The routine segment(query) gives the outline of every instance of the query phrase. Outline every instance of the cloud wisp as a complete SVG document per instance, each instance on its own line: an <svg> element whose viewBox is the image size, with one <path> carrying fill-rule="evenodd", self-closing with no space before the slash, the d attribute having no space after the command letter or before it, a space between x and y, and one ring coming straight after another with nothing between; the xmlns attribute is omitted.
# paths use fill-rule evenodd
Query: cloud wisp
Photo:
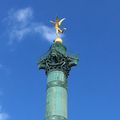
<svg viewBox="0 0 120 120"><path fill-rule="evenodd" d="M8 120L9 119L9 115L6 113L2 111L2 106L0 106L0 120Z"/></svg>
<svg viewBox="0 0 120 120"><path fill-rule="evenodd" d="M33 34L33 35L37 33L37 34L50 42L54 42L52 41L54 40L56 36L55 33L54 28L50 27L49 27L45 25L41 22L36 22L34 18L34 12L32 8L29 7L27 8L16 10L11 10L8 14L7 20L8 24L8 29L7 27L8 31L9 41L9 45L13 44L15 42L20 42L25 39L26 36Z"/></svg>
<svg viewBox="0 0 120 120"><path fill-rule="evenodd" d="M1 112L0 113L0 120L8 120L9 117L7 113Z"/></svg>

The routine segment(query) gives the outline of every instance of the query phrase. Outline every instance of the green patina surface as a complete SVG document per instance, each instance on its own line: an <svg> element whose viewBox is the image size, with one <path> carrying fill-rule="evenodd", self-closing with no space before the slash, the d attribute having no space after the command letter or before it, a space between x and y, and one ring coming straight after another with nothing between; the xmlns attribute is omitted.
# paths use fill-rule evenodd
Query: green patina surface
<svg viewBox="0 0 120 120"><path fill-rule="evenodd" d="M48 73L49 72L53 70L56 70L63 71L67 78L69 74L69 72L71 69L71 67L76 66L78 61L78 57L74 55L67 55L66 51L66 47L65 47L60 43L54 43L50 48L47 53L43 56L42 56L38 62L38 65L39 69L44 69L46 72L47 75Z"/></svg>
<svg viewBox="0 0 120 120"><path fill-rule="evenodd" d="M51 87L53 87L57 86L58 87L62 87L67 89L67 82L65 74L61 71L59 71L55 70L57 71L52 71L48 73L47 85L47 89Z"/></svg>
<svg viewBox="0 0 120 120"><path fill-rule="evenodd" d="M78 56L68 55L67 56L66 49L61 43L54 43L50 48L46 54L42 57L41 58L38 63L39 69L43 69L46 71L47 77L47 90L46 101L46 105L45 120L67 120L67 78L71 69L71 67L77 65L78 60Z"/></svg>
<svg viewBox="0 0 120 120"><path fill-rule="evenodd" d="M67 119L67 90L63 87L59 85L59 84L65 82L66 84L66 78L63 72L61 71L51 71L53 72L49 72L48 75L47 84L52 83L50 82L56 81L56 83L59 83L54 85L55 86L50 86L47 90L46 105L46 111L45 118L49 118L47 117L55 115L60 116L62 116Z"/></svg>
<svg viewBox="0 0 120 120"><path fill-rule="evenodd" d="M59 81L57 80L65 81L66 80L66 76L65 75L62 71L58 71L57 70L49 72L47 80L47 83L53 81Z"/></svg>

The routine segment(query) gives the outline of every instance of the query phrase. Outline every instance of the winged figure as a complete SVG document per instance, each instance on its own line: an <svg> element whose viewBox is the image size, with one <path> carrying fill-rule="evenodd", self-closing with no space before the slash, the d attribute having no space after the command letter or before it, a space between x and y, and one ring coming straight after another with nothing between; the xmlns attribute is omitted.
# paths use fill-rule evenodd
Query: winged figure
<svg viewBox="0 0 120 120"><path fill-rule="evenodd" d="M63 17L60 21L58 18L58 15L55 20L56 21L50 21L50 23L52 23L54 25L56 32L57 37L59 37L59 33L63 33L66 29L67 28L63 28L61 31L60 27L61 23L66 19L64 18Z"/></svg>

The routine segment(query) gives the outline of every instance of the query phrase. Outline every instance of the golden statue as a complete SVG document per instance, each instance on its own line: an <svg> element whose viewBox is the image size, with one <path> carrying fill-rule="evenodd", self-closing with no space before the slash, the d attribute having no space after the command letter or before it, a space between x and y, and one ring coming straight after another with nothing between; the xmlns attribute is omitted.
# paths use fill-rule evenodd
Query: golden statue
<svg viewBox="0 0 120 120"><path fill-rule="evenodd" d="M50 21L50 24L51 22L54 26L56 31L57 38L55 39L59 39L58 38L60 39L60 36L59 33L63 33L66 29L67 28L63 28L61 31L60 27L61 23L66 19L64 18L63 17L60 21L58 18L58 15L55 20L56 21ZM62 43L62 40L61 41Z"/></svg>

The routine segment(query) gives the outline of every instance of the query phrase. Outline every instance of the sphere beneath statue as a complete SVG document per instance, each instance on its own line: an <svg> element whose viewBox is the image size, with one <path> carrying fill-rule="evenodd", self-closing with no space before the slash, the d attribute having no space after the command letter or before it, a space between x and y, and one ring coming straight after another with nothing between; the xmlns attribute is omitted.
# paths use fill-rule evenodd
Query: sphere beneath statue
<svg viewBox="0 0 120 120"><path fill-rule="evenodd" d="M59 37L58 36L55 40L55 42L57 42L62 43L62 39Z"/></svg>

